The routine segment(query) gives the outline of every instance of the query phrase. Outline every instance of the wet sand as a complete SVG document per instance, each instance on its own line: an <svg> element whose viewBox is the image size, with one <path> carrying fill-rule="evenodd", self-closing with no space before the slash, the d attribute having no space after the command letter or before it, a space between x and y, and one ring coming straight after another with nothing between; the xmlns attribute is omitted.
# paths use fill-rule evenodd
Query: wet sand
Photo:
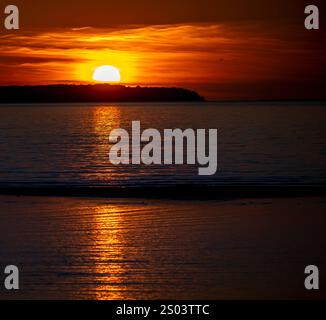
<svg viewBox="0 0 326 320"><path fill-rule="evenodd" d="M0 298L39 299L249 299L309 299L326 298L325 277L321 277L321 290L317 292L305 291L304 286L304 267L310 264L316 264L322 273L326 268L326 197L252 198L218 201L191 201L155 199L121 199L18 196L2 195L0 199L0 267L13 263L20 267L20 292L9 293L0 287Z"/></svg>

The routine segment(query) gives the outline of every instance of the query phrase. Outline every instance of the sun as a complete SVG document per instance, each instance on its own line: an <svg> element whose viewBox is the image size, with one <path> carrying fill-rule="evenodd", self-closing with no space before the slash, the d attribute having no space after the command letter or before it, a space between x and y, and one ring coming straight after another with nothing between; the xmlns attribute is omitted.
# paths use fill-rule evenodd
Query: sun
<svg viewBox="0 0 326 320"><path fill-rule="evenodd" d="M120 82L121 80L120 72L119 69L113 66L103 65L105 66L100 66L95 69L93 73L93 79L94 81L103 82Z"/></svg>

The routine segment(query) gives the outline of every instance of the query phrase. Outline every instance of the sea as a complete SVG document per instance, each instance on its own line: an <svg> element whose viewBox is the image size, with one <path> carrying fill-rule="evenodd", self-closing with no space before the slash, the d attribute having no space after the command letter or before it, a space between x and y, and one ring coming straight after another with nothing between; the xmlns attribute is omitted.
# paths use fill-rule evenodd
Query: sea
<svg viewBox="0 0 326 320"><path fill-rule="evenodd" d="M326 198L322 196L260 197L216 199L156 199L143 194L137 197L83 196L41 195L36 192L32 195L16 194L0 194L0 275L6 265L16 265L20 272L20 289L12 293L0 285L0 299L116 299L120 300L149 299L315 299L326 298L325 277L321 277L320 291L309 291L304 288L305 266L313 264L326 271ZM324 186L326 181L326 103L310 102L212 102L204 103L90 104L0 105L0 189L39 190L50 187L56 190L79 187L94 188L111 187L124 189L162 186L167 189L173 186L177 192L185 186L239 186L244 188L273 186L306 187ZM130 130L132 121L140 121L142 129L218 129L218 172L212 176L199 176L197 165L112 165L108 159L110 131L117 128Z"/></svg>
<svg viewBox="0 0 326 320"><path fill-rule="evenodd" d="M20 186L148 186L196 184L207 185L245 184L272 185L317 185L326 183L326 103L271 103L172 103L160 104L156 103L138 104L93 104L0 105L0 187ZM112 165L109 159L109 134L114 129L120 128L125 129L131 134L131 121L140 121L142 130L154 128L161 132L165 129L218 129L218 172L211 176L198 176L198 165Z"/></svg>

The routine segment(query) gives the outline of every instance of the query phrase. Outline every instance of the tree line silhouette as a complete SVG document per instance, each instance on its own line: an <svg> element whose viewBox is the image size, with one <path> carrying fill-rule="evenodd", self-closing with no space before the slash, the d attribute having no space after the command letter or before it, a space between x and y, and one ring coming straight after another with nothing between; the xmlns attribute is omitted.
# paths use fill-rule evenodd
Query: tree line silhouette
<svg viewBox="0 0 326 320"><path fill-rule="evenodd" d="M170 102L205 101L205 99L196 92L187 89L181 88L151 87L132 87L120 85L99 84L91 85L64 85L19 86L4 86L0 87L0 103L62 103L85 102Z"/></svg>

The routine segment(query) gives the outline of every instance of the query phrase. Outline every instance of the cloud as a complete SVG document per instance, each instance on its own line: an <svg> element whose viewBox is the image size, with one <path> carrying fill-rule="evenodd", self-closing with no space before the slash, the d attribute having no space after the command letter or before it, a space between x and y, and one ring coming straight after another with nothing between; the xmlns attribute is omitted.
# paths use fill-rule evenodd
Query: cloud
<svg viewBox="0 0 326 320"><path fill-rule="evenodd" d="M31 83L45 83L60 82L64 79L77 82L90 81L94 67L104 64L112 64L121 70L123 82L131 84L160 85L181 85L200 90L210 96L216 95L216 87L227 88L227 93L232 92L232 82L236 91L243 83L245 88L249 84L259 83L260 88L263 82L294 81L299 77L309 79L318 79L326 71L315 66L325 64L325 45L314 41L297 31L298 25L289 25L285 28L268 23L251 22L227 24L201 23L119 27L102 29L86 27L80 28L52 29L46 32L32 31L0 36L2 48L0 52L0 83L7 84L26 82ZM310 56L313 47L314 57ZM213 93L210 88L215 88Z"/></svg>

